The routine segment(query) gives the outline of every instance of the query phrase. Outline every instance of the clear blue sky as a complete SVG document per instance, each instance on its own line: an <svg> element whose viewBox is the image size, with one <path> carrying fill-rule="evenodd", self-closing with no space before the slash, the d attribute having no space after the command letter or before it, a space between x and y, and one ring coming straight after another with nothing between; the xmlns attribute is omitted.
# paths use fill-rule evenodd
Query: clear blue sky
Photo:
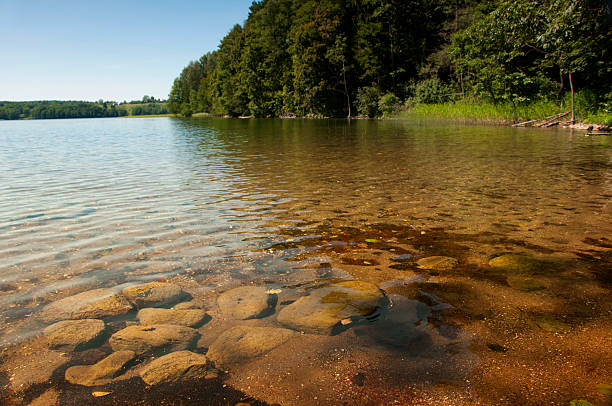
<svg viewBox="0 0 612 406"><path fill-rule="evenodd" d="M120 101L141 99L143 95L166 99L173 80L190 60L198 59L203 53L216 49L221 38L237 23L243 24L253 0L186 0L180 1L158 0L110 0L105 1L71 0L0 0L0 36L2 40L0 63L0 100L113 100Z"/></svg>

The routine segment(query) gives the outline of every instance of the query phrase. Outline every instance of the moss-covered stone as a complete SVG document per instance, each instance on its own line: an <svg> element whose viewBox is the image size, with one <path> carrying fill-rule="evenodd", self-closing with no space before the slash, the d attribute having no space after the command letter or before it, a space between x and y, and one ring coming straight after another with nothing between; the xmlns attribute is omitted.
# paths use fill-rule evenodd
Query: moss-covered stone
<svg viewBox="0 0 612 406"><path fill-rule="evenodd" d="M333 334L342 330L343 325L342 320L351 321L370 315L386 305L387 299L384 293L376 286L370 283L358 281L343 281L321 285L308 291L308 295L302 297L279 312L278 321L285 326L300 331L321 334Z"/></svg>
<svg viewBox="0 0 612 406"><path fill-rule="evenodd" d="M489 265L493 268L513 273L525 273L530 274L535 272L542 268L542 263L535 259L527 256L514 254L504 254L493 258L489 261Z"/></svg>
<svg viewBox="0 0 612 406"><path fill-rule="evenodd" d="M428 270L443 271L447 270L451 270L458 265L458 260L454 258L445 256L432 256L430 257L422 258L417 261L418 268Z"/></svg>

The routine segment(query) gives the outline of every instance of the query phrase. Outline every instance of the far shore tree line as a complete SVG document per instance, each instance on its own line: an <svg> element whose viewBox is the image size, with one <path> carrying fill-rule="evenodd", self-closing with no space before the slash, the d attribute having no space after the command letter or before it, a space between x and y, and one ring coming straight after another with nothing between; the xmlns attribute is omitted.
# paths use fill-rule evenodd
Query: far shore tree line
<svg viewBox="0 0 612 406"><path fill-rule="evenodd" d="M113 101L104 101L101 99L96 102L76 101L38 101L16 102L0 101L0 120L39 119L89 118L114 117L168 114L167 105L165 101L145 95L142 100L118 103Z"/></svg>
<svg viewBox="0 0 612 406"><path fill-rule="evenodd" d="M576 97L588 109L612 112L612 26L608 2L604 0L443 0L439 1L369 0L263 0L252 2L247 20L241 25L236 25L222 40L217 49L188 64L175 80L168 101L168 111L186 116L199 112L228 116L278 117L286 116L337 117L364 115L372 117L394 113L398 108L421 103L442 103L462 99L516 107L543 100L562 105Z"/></svg>

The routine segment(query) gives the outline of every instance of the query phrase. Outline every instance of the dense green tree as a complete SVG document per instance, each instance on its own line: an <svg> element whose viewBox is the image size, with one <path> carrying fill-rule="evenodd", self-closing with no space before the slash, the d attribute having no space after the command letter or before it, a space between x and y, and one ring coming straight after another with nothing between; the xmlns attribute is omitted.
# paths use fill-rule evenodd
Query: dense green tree
<svg viewBox="0 0 612 406"><path fill-rule="evenodd" d="M610 91L610 51L612 47L610 25L606 22L607 8L604 2L589 0L524 1L501 1L497 8L454 36L450 54L457 70L465 75L473 87L475 94L488 96L492 101L507 100L518 103L541 97L551 97L556 85L559 93L565 84L562 76L583 71L582 83L591 88L603 87L604 93Z"/></svg>
<svg viewBox="0 0 612 406"><path fill-rule="evenodd" d="M286 115L311 116L349 116L356 110L369 115L381 114L381 106L393 106L396 100L419 96L420 102L444 101L457 94L463 96L467 94L497 102L525 103L540 98L560 98L571 73L572 85L592 89L600 100L611 91L611 48L610 15L606 3L600 0L442 0L433 2L425 0L262 0L253 2L245 25L236 25L222 40L218 49L187 65L175 81L169 96L168 110L186 115L199 111L228 116L252 115L258 117Z"/></svg>
<svg viewBox="0 0 612 406"><path fill-rule="evenodd" d="M293 4L291 0L266 0L261 2L255 2L251 7L249 16L244 28L244 44L240 68L248 101L248 109L251 115L260 117L281 115L285 111L284 100L284 94L292 85L292 73L291 56L288 51L288 37L293 17Z"/></svg>

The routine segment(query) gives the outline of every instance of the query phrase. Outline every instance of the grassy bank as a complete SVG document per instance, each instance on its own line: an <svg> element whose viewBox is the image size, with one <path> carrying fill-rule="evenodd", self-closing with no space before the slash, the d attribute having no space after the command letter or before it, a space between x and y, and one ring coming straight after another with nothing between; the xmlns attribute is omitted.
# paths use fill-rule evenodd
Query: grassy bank
<svg viewBox="0 0 612 406"><path fill-rule="evenodd" d="M165 117L179 117L179 115L168 113L164 114L159 114L139 115L132 115L124 116L121 118L146 118Z"/></svg>
<svg viewBox="0 0 612 406"><path fill-rule="evenodd" d="M167 107L167 103L163 102L154 102L150 103L127 103L118 105L116 109L125 110L128 116L160 116L169 114Z"/></svg>
<svg viewBox="0 0 612 406"><path fill-rule="evenodd" d="M412 106L394 116L398 118L428 118L445 119L462 122L498 124L510 124L530 120L539 119L563 112L569 111L569 103L564 102L561 105L555 102L543 100L528 104L515 106L510 103L501 103L495 104L482 101L465 99L457 101L437 104L420 104ZM593 112L586 103L580 100L576 100L575 110L577 122L612 125L612 113L601 111Z"/></svg>

